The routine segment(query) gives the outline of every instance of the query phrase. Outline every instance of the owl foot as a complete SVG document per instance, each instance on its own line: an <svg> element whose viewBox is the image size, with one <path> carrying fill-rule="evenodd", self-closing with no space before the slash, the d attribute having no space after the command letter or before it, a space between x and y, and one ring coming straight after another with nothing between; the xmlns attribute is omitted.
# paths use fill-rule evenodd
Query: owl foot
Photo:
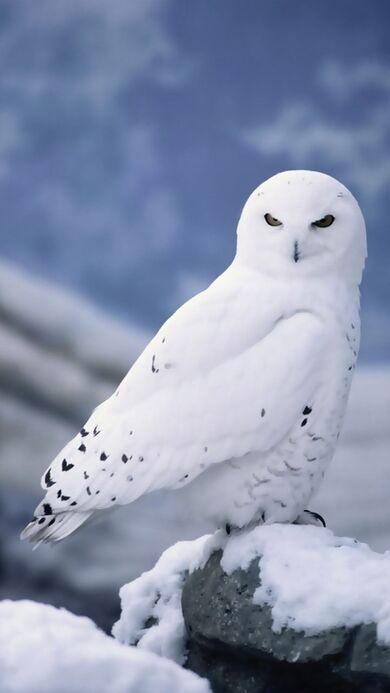
<svg viewBox="0 0 390 693"><path fill-rule="evenodd" d="M260 525L265 524L265 515L263 511L261 517L253 520L247 524L241 527L239 527L229 523L225 523L224 528L227 535L230 536L230 535L242 532L246 532L249 530L251 530Z"/></svg>
<svg viewBox="0 0 390 693"><path fill-rule="evenodd" d="M302 514L295 520L294 524L305 525L310 525L321 526L326 527L326 523L323 517L319 513L312 511L308 510L304 510Z"/></svg>

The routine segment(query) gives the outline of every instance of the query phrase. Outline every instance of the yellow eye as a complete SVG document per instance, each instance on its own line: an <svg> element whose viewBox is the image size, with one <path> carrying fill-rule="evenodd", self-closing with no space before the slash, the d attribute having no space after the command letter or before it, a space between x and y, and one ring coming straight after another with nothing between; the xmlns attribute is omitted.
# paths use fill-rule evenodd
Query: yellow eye
<svg viewBox="0 0 390 693"><path fill-rule="evenodd" d="M328 214L321 219L313 222L314 225L320 228L325 228L331 226L335 219L334 215Z"/></svg>
<svg viewBox="0 0 390 693"><path fill-rule="evenodd" d="M264 216L265 219L268 224L272 226L278 226L282 225L282 222L268 213L267 212Z"/></svg>

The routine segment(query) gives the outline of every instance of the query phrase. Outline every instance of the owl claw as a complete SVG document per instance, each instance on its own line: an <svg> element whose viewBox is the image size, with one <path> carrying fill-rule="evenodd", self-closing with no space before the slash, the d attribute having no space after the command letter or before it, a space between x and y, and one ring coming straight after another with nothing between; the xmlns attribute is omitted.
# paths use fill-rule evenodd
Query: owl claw
<svg viewBox="0 0 390 693"><path fill-rule="evenodd" d="M294 524L305 525L310 525L321 526L326 527L326 523L324 518L318 513L313 511L308 510L304 510L302 514L295 520Z"/></svg>

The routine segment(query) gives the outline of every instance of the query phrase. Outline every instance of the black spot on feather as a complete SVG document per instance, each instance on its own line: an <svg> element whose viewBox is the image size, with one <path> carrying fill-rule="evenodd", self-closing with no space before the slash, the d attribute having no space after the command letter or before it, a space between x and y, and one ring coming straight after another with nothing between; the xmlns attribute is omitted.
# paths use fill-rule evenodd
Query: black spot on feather
<svg viewBox="0 0 390 693"><path fill-rule="evenodd" d="M304 418L301 423L301 427L304 427L307 423L308 419L307 421L307 418Z"/></svg>
<svg viewBox="0 0 390 693"><path fill-rule="evenodd" d="M80 432L80 435L83 437L85 437L89 435L89 432L84 428L82 428Z"/></svg>
<svg viewBox="0 0 390 693"><path fill-rule="evenodd" d="M143 456L139 456L139 462L143 462L144 461L144 457Z"/></svg>
<svg viewBox="0 0 390 693"><path fill-rule="evenodd" d="M303 413L304 416L308 415L312 412L312 408L308 406L305 406L305 407L302 413Z"/></svg>
<svg viewBox="0 0 390 693"><path fill-rule="evenodd" d="M115 496L111 498L111 501L114 502L116 501L116 497Z"/></svg>
<svg viewBox="0 0 390 693"><path fill-rule="evenodd" d="M78 448L78 450L84 453L86 452L86 448L85 444L82 443Z"/></svg>
<svg viewBox="0 0 390 693"><path fill-rule="evenodd" d="M95 438L100 432L100 429L99 431L96 425L93 430L93 434Z"/></svg>
<svg viewBox="0 0 390 693"><path fill-rule="evenodd" d="M43 517L42 517L38 520L38 524L43 524L45 522L45 518Z"/></svg>
<svg viewBox="0 0 390 693"><path fill-rule="evenodd" d="M103 461L105 461L108 457L108 455L103 451L100 456L100 460Z"/></svg>
<svg viewBox="0 0 390 693"><path fill-rule="evenodd" d="M88 485L86 488L87 493L90 497L91 494L91 491Z"/></svg>
<svg viewBox="0 0 390 693"><path fill-rule="evenodd" d="M83 475L85 480L86 480L90 477L89 476L85 470L83 473Z"/></svg>
<svg viewBox="0 0 390 693"><path fill-rule="evenodd" d="M52 513L52 508L50 504L48 503L44 503L43 506L43 510L45 515L51 515Z"/></svg>
<svg viewBox="0 0 390 693"><path fill-rule="evenodd" d="M57 498L60 498L62 494L62 491L60 490L58 490L57 494Z"/></svg>
<svg viewBox="0 0 390 693"><path fill-rule="evenodd" d="M61 497L61 501L66 501L70 499L70 496L62 495Z"/></svg>
<svg viewBox="0 0 390 693"><path fill-rule="evenodd" d="M49 527L53 525L56 519L54 516L50 521L49 520L48 527Z"/></svg>
<svg viewBox="0 0 390 693"><path fill-rule="evenodd" d="M127 463L128 459L127 455L125 454L123 454L121 458L123 463Z"/></svg>
<svg viewBox="0 0 390 693"><path fill-rule="evenodd" d="M62 464L62 471L66 472L73 468L74 466L74 464L70 463L68 464L66 460L67 459L63 459Z"/></svg>
<svg viewBox="0 0 390 693"><path fill-rule="evenodd" d="M76 503L78 502L74 501L70 503L70 506L75 506L78 504Z"/></svg>
<svg viewBox="0 0 390 693"><path fill-rule="evenodd" d="M266 410L263 408L262 407L261 414L262 419L265 415L266 413Z"/></svg>
<svg viewBox="0 0 390 693"><path fill-rule="evenodd" d="M51 468L49 468L46 473L44 478L45 480L46 487L48 488L54 485L56 482L53 481L51 477Z"/></svg>

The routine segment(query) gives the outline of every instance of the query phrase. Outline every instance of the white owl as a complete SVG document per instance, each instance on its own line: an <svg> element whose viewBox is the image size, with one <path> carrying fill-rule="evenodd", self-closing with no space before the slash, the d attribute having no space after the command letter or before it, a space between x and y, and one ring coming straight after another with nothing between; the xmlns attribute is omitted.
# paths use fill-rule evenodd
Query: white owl
<svg viewBox="0 0 390 693"><path fill-rule="evenodd" d="M95 512L134 501L142 495L158 489L181 489L193 511L215 522L217 526L229 525L241 527L253 522L295 522L302 514L333 454L343 418L359 346L359 286L367 252L364 218L353 195L335 179L315 171L286 171L271 178L257 188L246 202L238 226L237 253L231 265L205 290L184 304L158 331L115 392L95 410L82 429L57 456L41 480L46 495L22 535L22 539L56 541L70 534Z"/></svg>

